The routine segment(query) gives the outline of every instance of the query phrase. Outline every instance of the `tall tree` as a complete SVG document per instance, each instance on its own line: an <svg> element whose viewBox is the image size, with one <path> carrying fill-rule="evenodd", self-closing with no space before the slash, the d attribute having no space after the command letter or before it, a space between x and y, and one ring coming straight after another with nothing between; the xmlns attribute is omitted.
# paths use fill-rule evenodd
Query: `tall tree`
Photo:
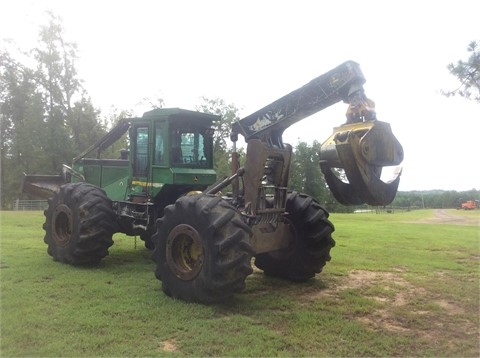
<svg viewBox="0 0 480 358"><path fill-rule="evenodd" d="M46 137L45 152L51 160L51 170L58 170L65 159L73 156L75 143L70 140L70 135L68 126L72 120L73 96L80 91L80 83L76 76L75 62L77 58L75 44L64 41L63 35L64 31L60 19L49 12L50 20L48 25L41 26L38 47L33 50L34 57L37 62L37 77L39 89L44 97L46 116L46 126L49 130ZM73 139L78 138L74 133Z"/></svg>
<svg viewBox="0 0 480 358"><path fill-rule="evenodd" d="M227 104L224 100L219 98L211 99L202 96L200 105L196 106L196 110L203 112L221 116L221 121L214 124L215 128L214 139L214 146L215 150L219 150L226 152L228 148L227 140L230 136L232 124L240 119L239 114L239 109L233 104Z"/></svg>
<svg viewBox="0 0 480 358"><path fill-rule="evenodd" d="M331 199L319 166L319 159L318 155L321 144L317 141L314 141L311 147L306 142L299 142L295 148L290 173L290 189L299 191L307 194L317 199L320 203L324 204L330 201Z"/></svg>
<svg viewBox="0 0 480 358"><path fill-rule="evenodd" d="M125 133L122 138L118 140L107 148L101 153L101 158L118 159L122 150L126 149L130 147L128 133ZM114 127L118 124L121 119L132 117L132 111L128 110L119 110L113 106L104 120L104 127Z"/></svg>
<svg viewBox="0 0 480 358"><path fill-rule="evenodd" d="M446 91L442 91L443 95L450 96L458 95L476 101L480 103L480 40L477 41L473 41L468 45L467 50L470 54L468 59L466 61L462 60L457 61L457 63L452 63L448 64L447 68L453 76L454 75L459 80L460 86L454 90Z"/></svg>
<svg viewBox="0 0 480 358"><path fill-rule="evenodd" d="M97 108L96 110L88 97L82 95L81 99L75 102L70 110L68 118L69 128L69 134L72 139L74 155L76 155L84 150L97 141L106 133L105 126L98 120L100 112Z"/></svg>
<svg viewBox="0 0 480 358"><path fill-rule="evenodd" d="M232 150L229 141L232 124L240 119L239 116L239 109L233 104L228 104L221 98L209 99L205 97L201 97L201 101L200 105L196 106L196 110L203 112L221 116L221 120L215 123L214 124L214 158L215 168L219 177L227 176L231 175L231 154ZM237 148L237 151L240 155L240 161L242 161L245 155L243 148Z"/></svg>
<svg viewBox="0 0 480 358"><path fill-rule="evenodd" d="M42 96L37 92L34 72L10 57L8 53L0 52L0 98L1 136L1 174L2 208L6 202L11 202L18 193L19 183L23 172L40 170L45 165L45 161L42 157L43 149L42 141L45 136Z"/></svg>
<svg viewBox="0 0 480 358"><path fill-rule="evenodd" d="M94 108L78 77L75 65L77 59L76 44L64 41L63 27L60 19L51 14L49 24L40 28L38 46L29 53L34 56L25 58L24 63L36 63L33 69L13 58L7 50L0 50L0 101L1 171L2 207L19 195L19 189L22 173L37 174L57 174L63 162L69 164L74 156L98 140L105 131L104 126L99 119L99 111Z"/></svg>

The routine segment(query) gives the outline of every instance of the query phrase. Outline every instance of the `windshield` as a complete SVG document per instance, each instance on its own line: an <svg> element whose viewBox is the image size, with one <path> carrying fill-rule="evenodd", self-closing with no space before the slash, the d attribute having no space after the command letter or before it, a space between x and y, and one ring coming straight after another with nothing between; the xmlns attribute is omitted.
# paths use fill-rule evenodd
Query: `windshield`
<svg viewBox="0 0 480 358"><path fill-rule="evenodd" d="M212 136L204 130L194 130L176 129L172 131L171 146L171 159L173 165L179 165L189 167L212 167L212 158L213 154L212 147Z"/></svg>

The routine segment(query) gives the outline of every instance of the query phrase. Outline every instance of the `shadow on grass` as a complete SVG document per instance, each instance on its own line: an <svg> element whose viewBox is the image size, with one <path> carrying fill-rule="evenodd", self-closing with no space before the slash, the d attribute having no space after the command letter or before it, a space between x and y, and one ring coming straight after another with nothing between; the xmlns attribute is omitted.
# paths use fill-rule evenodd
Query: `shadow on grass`
<svg viewBox="0 0 480 358"><path fill-rule="evenodd" d="M312 300L326 295L331 283L328 277L324 278L320 275L305 282L294 282L278 278L265 275L260 270L255 270L253 274L247 277L246 282L246 287L244 291L235 295L225 302L215 304L215 309L218 314L223 315L240 314L249 315L256 315L266 310L273 312L279 312L291 310L300 302L308 302Z"/></svg>
<svg viewBox="0 0 480 358"><path fill-rule="evenodd" d="M144 247L127 249L117 249L114 244L109 250L109 254L98 263L91 264L86 264L72 265L55 261L56 264L63 265L67 267L71 267L75 269L88 271L89 270L93 271L98 270L114 272L119 270L124 271L137 271L140 267L144 266L153 272L154 263L151 257L152 252Z"/></svg>

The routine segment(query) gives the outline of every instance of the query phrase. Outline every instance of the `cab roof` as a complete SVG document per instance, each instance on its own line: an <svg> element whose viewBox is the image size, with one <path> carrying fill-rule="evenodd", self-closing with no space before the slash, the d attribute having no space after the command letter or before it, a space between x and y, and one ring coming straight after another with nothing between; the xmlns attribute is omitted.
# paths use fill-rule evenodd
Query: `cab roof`
<svg viewBox="0 0 480 358"><path fill-rule="evenodd" d="M198 118L198 120L204 120L212 122L220 121L221 116L195 111L177 108L158 108L144 113L142 118L146 119L150 119L152 117L181 117Z"/></svg>

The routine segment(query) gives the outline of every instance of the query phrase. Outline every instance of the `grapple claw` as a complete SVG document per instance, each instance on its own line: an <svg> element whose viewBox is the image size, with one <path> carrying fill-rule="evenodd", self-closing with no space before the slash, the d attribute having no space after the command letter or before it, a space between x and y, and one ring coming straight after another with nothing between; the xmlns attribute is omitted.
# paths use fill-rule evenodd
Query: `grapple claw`
<svg viewBox="0 0 480 358"><path fill-rule="evenodd" d="M320 152L320 166L330 190L338 201L345 205L359 205L365 203L371 205L387 205L392 202L397 192L401 173L401 169L396 171L394 178L390 182L385 182L380 179L383 166L392 166L399 165L403 159L403 148L393 134L388 123L373 120L371 121L349 124L336 128L331 137L322 144ZM333 173L334 168L340 168L344 170L348 183L341 180Z"/></svg>
<svg viewBox="0 0 480 358"><path fill-rule="evenodd" d="M359 194L359 193L354 186L350 184L343 181L336 176L332 170L332 168L327 165L326 166L326 162L320 162L320 167L325 178L327 184L330 190L338 202L344 205L360 205L364 203L363 198Z"/></svg>

